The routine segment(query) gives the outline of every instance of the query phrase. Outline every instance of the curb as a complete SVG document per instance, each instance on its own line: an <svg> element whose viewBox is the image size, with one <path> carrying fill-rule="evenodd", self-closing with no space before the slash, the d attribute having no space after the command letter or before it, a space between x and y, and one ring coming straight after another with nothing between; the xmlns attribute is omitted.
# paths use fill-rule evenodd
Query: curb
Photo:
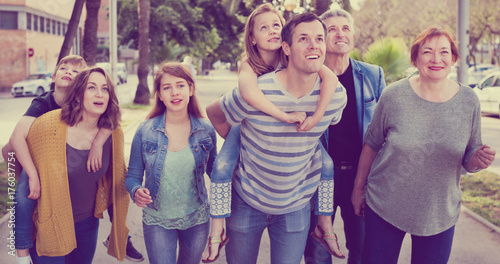
<svg viewBox="0 0 500 264"><path fill-rule="evenodd" d="M139 123L143 121L145 121L146 116L149 114L149 111L146 111L145 113L138 118L133 122L129 124L126 128L123 128L123 134L126 134L130 129L134 127Z"/></svg>
<svg viewBox="0 0 500 264"><path fill-rule="evenodd" d="M474 219L482 224L486 227L499 234L500 234L500 227L498 227L492 223L485 219L468 208L462 205L461 207L461 211L462 211Z"/></svg>

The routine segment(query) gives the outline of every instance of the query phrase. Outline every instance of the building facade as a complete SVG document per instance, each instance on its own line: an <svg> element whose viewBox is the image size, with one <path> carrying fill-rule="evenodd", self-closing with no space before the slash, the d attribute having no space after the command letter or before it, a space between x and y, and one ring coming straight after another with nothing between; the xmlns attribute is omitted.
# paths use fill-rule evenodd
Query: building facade
<svg viewBox="0 0 500 264"><path fill-rule="evenodd" d="M24 79L30 74L46 71L53 71L56 65L59 54L73 9L75 0L0 0L0 90L5 90L10 89L11 85L16 82ZM85 16L85 8L83 8L81 17L77 33L73 43L71 54L81 54L81 45L82 27Z"/></svg>

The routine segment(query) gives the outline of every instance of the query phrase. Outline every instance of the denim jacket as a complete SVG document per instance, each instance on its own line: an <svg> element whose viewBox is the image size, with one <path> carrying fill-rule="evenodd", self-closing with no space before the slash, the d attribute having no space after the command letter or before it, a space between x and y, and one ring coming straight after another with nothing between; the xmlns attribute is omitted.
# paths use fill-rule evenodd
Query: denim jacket
<svg viewBox="0 0 500 264"><path fill-rule="evenodd" d="M147 205L147 206L157 211L156 200L160 184L160 180L162 173L168 146L168 138L165 132L165 114L147 120L141 123L137 130L132 143L128 171L125 181L126 188L133 200L135 192L138 188L144 187L148 189L153 202ZM189 138L189 144L195 160L195 168L196 186L198 195L204 203L208 203L207 192L205 185L204 176L205 171L210 176L212 171L213 163L217 154L216 136L214 128L208 120L201 118L197 118L190 115L191 125L191 132ZM142 186L144 171L146 176L145 185Z"/></svg>

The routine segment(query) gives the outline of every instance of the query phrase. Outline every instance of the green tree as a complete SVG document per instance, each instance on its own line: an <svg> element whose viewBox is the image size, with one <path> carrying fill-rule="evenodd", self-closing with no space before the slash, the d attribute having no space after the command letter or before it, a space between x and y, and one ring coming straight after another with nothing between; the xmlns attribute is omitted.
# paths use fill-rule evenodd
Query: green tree
<svg viewBox="0 0 500 264"><path fill-rule="evenodd" d="M381 66L384 70L385 78L387 85L404 77L405 71L410 65L409 55L407 51L406 44L401 38L384 38L376 41L369 46L367 51L362 55L362 60L369 63Z"/></svg>

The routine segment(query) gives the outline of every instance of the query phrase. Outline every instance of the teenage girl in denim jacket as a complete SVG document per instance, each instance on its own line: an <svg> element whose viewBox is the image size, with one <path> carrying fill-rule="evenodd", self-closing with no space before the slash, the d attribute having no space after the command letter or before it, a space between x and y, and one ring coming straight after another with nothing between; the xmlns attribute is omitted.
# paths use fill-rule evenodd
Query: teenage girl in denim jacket
<svg viewBox="0 0 500 264"><path fill-rule="evenodd" d="M207 239L209 228L209 208L203 173L211 174L213 162L216 156L216 133L210 122L202 117L195 91L195 85L188 69L180 63L169 62L161 65L154 81L156 103L147 120L140 124L133 140L128 171L125 182L126 187L136 205L143 208L143 227L145 244L150 263L199 263ZM179 241L179 256L176 262L177 241ZM144 172L146 176L145 185L142 185Z"/></svg>

